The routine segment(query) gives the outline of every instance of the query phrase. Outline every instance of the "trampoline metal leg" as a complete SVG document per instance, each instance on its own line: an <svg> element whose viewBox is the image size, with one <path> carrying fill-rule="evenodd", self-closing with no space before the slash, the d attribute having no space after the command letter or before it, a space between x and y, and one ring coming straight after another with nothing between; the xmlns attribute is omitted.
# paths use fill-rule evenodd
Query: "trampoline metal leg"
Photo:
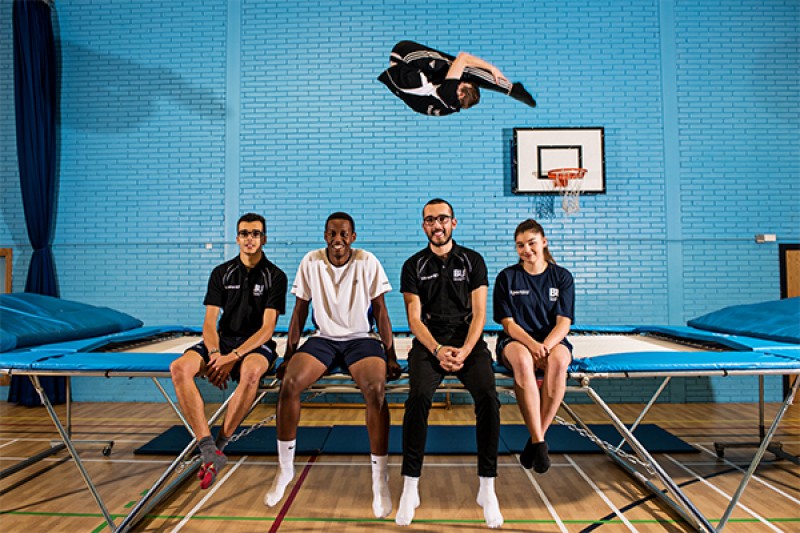
<svg viewBox="0 0 800 533"><path fill-rule="evenodd" d="M194 474L200 466L195 464L178 475L176 479L156 495L156 493L164 482L172 473L176 469L178 465L193 447L196 441L194 439L166 471L149 492L148 495L152 494L156 496L145 497L126 518L120 526L120 531L129 531L141 520L141 516L145 516L149 512L163 500L167 498L179 488L186 481L194 478ZM268 392L265 390L259 394L250 407L248 414L252 412ZM209 422L210 426L222 412L220 409L212 418Z"/></svg>
<svg viewBox="0 0 800 533"><path fill-rule="evenodd" d="M149 509L156 505L164 495L154 498L163 484L168 479L194 447L196 443L196 439L192 439L191 441L162 474L159 478L130 512L123 520L118 531L123 532L128 531L141 519L142 511L146 506Z"/></svg>
<svg viewBox="0 0 800 533"><path fill-rule="evenodd" d="M12 475L36 463L65 449L67 447L60 441L54 445L51 442L51 447L27 459L0 471L0 480Z"/></svg>
<svg viewBox="0 0 800 533"><path fill-rule="evenodd" d="M34 375L30 375L29 377L49 415L74 461L83 479L95 500L110 527L112 531L116 531L116 526L96 488L89 476L77 452L72 443L69 435L62 424L42 387L38 376Z"/></svg>
<svg viewBox="0 0 800 533"><path fill-rule="evenodd" d="M758 425L759 437L759 441L739 442L714 442L713 444L717 457L723 458L726 449L755 448L759 448L764 441L766 432L765 427L765 410L764 387L764 375L759 375L759 395L758 416L759 420ZM791 454L783 450L782 442L770 442L766 449L766 451L772 454L777 458L789 461L800 466L800 457Z"/></svg>
<svg viewBox="0 0 800 533"><path fill-rule="evenodd" d="M661 383L650 399L646 406L645 406L629 429L633 433L640 424L661 394L672 378L668 376ZM616 449L619 450L626 442L624 437L617 446Z"/></svg>
<svg viewBox="0 0 800 533"><path fill-rule="evenodd" d="M620 457L616 452L619 448L612 449L610 444L607 446L599 446L602 451L628 474L635 480L645 486L651 493L665 504L681 519L690 524L694 523L692 519L683 508L679 506L660 489L637 470L633 468ZM593 435L597 438L588 426L578 414L566 403L562 401L562 406L568 413L579 427L589 434ZM582 387L580 390L585 392ZM626 442L623 438L623 443Z"/></svg>
<svg viewBox="0 0 800 533"><path fill-rule="evenodd" d="M625 439L639 457L648 462L656 474L679 505L685 509L692 519L692 526L701 531L716 531L708 520L695 506L672 479L641 444L595 391L590 387L585 387L585 391L595 403L604 411L618 431L623 435Z"/></svg>
<svg viewBox="0 0 800 533"><path fill-rule="evenodd" d="M158 492L167 479L172 475L186 456L190 453L197 443L197 439L194 435L189 443L164 472L124 519L119 528L120 532L128 531L135 526L145 513L141 512L145 509L150 509L159 503L162 499L168 495L166 491L160 493ZM233 396L231 394L211 417L208 421L209 428L213 425L225 411ZM183 476L181 480L186 479Z"/></svg>
<svg viewBox="0 0 800 533"><path fill-rule="evenodd" d="M780 409L776 415L769 430L764 437L740 484L730 502L718 525L717 531L721 531L726 524L733 510L740 500L741 496L769 446L770 442L789 406L792 402L800 384L800 379L797 379L791 388Z"/></svg>
<svg viewBox="0 0 800 533"><path fill-rule="evenodd" d="M151 379L155 385L161 393L176 415L180 420L183 425L188 431L193 439L195 436L194 432L190 425L178 407L169 396L169 395L155 376Z"/></svg>

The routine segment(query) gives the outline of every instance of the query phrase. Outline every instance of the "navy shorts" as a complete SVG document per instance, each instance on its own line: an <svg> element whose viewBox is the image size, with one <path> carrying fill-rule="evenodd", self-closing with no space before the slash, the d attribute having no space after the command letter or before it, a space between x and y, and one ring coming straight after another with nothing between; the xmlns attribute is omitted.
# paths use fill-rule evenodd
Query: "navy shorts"
<svg viewBox="0 0 800 533"><path fill-rule="evenodd" d="M505 359L503 355L503 349L511 342L515 340L510 337L503 337L498 339L495 350L496 356L496 360L510 371L512 370ZM569 352L571 357L570 361L572 362L573 359L572 356L573 347L565 337L559 344L563 345L567 348Z"/></svg>
<svg viewBox="0 0 800 533"><path fill-rule="evenodd" d="M271 339L267 344L264 344L249 352L261 355L268 360L268 368L272 368L277 357L275 351L275 342ZM226 355L243 344L249 337L220 337L220 350L221 354ZM210 356L207 348L204 342L200 342L187 350L196 352L201 356L206 364L210 361ZM233 366L230 375L231 379L238 382L240 377L241 360Z"/></svg>
<svg viewBox="0 0 800 533"><path fill-rule="evenodd" d="M342 341L337 341L319 337L311 337L296 351L310 354L324 364L328 370L336 366L340 366L347 370L353 364L368 357L379 357L387 361L381 342L373 338L364 338Z"/></svg>

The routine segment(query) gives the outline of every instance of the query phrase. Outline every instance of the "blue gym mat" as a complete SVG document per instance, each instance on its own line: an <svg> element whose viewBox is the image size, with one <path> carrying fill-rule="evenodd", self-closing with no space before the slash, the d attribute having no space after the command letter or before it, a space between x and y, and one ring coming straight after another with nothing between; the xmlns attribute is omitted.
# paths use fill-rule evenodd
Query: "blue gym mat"
<svg viewBox="0 0 800 533"><path fill-rule="evenodd" d="M654 424L641 424L633 433L650 453L699 453L697 450L684 441ZM590 440L577 434L566 426L554 425L549 428L546 435L546 439L550 453L600 453L600 448ZM511 453L520 453L529 439L529 433L524 425L501 426L500 439L505 442ZM611 444L615 447L621 442L622 438L619 432L610 424L589 424L588 426L597 437ZM625 443L622 450L632 454L632 449Z"/></svg>
<svg viewBox="0 0 800 533"><path fill-rule="evenodd" d="M226 454L233 455L277 455L276 427L263 427L257 429L245 437L228 445L225 450ZM167 455L177 455L190 442L191 438L185 427L180 425L175 425L166 431L134 451L134 454ZM302 455L312 455L320 453L332 427L298 427L296 453ZM212 435L216 438L219 428L212 428Z"/></svg>
<svg viewBox="0 0 800 533"><path fill-rule="evenodd" d="M435 455L467 455L476 453L476 435L474 426L451 426L433 425L428 427L428 436L426 442L426 454ZM365 426L340 426L333 426L323 448L323 453L330 454L369 454L369 447L368 434ZM402 454L402 426L394 425L390 427L389 442L389 454ZM501 440L499 446L499 454L505 454L510 453Z"/></svg>
<svg viewBox="0 0 800 533"><path fill-rule="evenodd" d="M365 426L347 426L340 425L324 427L299 427L297 437L297 455L330 454L360 455L369 453L369 441ZM425 454L436 455L472 455L476 453L475 430L474 425L433 425L429 427ZM651 453L698 453L690 445L654 424L643 424L633 433ZM276 455L276 427L262 427L228 446L225 451L230 455ZM601 453L594 443L563 426L551 426L546 437L550 453ZM136 450L134 454L177 455L191 439L184 426L174 426ZM499 454L520 453L530 436L524 425L505 425L500 428ZM619 433L611 425L601 424L588 425L598 437L616 446L621 440ZM398 455L402 453L402 426L395 425L390 428L389 453ZM626 444L623 449L630 452ZM215 435L219 428L214 428Z"/></svg>

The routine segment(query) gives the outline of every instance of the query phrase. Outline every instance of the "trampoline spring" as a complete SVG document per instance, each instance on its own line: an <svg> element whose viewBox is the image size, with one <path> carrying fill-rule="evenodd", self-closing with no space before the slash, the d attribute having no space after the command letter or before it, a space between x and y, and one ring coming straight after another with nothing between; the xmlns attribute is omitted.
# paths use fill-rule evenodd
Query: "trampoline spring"
<svg viewBox="0 0 800 533"><path fill-rule="evenodd" d="M655 469L650 463L642 460L637 456L623 451L620 446L616 446L599 438L588 430L579 427L574 423L570 423L560 416L556 415L554 418L555 421L581 436L588 439L607 452L612 453L628 461L633 464L638 465L647 470L651 477L656 475ZM516 399L516 394L512 391L508 391L509 396Z"/></svg>
<svg viewBox="0 0 800 533"><path fill-rule="evenodd" d="M228 442L233 443L255 431L265 426L275 420L277 416L276 414L271 414L255 424L238 432L231 436ZM305 401L310 401L324 394L324 392L320 391L312 394L307 397Z"/></svg>
<svg viewBox="0 0 800 533"><path fill-rule="evenodd" d="M651 477L656 475L654 467L648 462L642 460L637 456L621 450L621 446L617 446L601 439L586 429L578 427L576 424L568 422L557 414L554 419L560 424L567 427L568 429L589 440L608 453L612 453L617 456L635 465L641 466L649 473Z"/></svg>
<svg viewBox="0 0 800 533"><path fill-rule="evenodd" d="M276 419L276 414L272 414L253 425L248 428L246 428L235 434L231 436L228 442L233 443L242 438L245 437L254 431L266 425Z"/></svg>
<svg viewBox="0 0 800 533"><path fill-rule="evenodd" d="M175 472L177 474L181 474L186 468L190 466L195 462L200 461L200 456L201 455L197 454L184 461L177 466Z"/></svg>

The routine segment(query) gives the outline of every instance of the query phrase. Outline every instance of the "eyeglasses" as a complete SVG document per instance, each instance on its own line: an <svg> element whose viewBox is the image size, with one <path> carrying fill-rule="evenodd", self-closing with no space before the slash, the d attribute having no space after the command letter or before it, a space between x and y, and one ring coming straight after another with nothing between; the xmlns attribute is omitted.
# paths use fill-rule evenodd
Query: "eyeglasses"
<svg viewBox="0 0 800 533"><path fill-rule="evenodd" d="M251 230L253 231L245 230L241 230L239 231L238 232L238 236L242 238L247 238L252 236L252 237L257 239L264 235L265 235L265 233L259 230Z"/></svg>
<svg viewBox="0 0 800 533"><path fill-rule="evenodd" d="M442 214L437 216L428 216L423 218L424 224L431 226L437 221L441 224L444 224L453 218L451 215Z"/></svg>

